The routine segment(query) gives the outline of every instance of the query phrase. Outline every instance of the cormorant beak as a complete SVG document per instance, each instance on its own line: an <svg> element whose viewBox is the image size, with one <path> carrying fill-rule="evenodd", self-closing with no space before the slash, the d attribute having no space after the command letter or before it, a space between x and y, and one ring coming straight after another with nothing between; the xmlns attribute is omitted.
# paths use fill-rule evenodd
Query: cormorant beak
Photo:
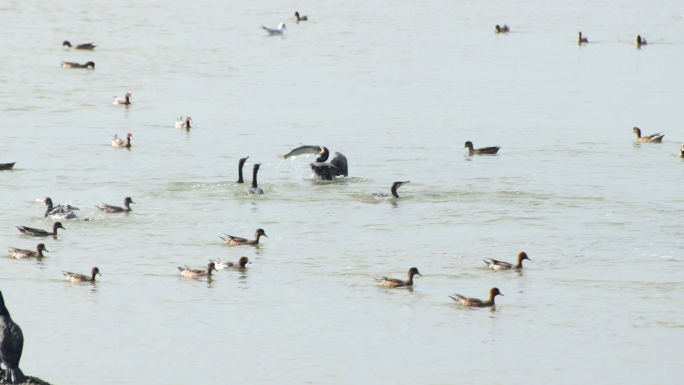
<svg viewBox="0 0 684 385"><path fill-rule="evenodd" d="M35 200L38 202L45 203L45 199L43 198L39 198Z"/></svg>

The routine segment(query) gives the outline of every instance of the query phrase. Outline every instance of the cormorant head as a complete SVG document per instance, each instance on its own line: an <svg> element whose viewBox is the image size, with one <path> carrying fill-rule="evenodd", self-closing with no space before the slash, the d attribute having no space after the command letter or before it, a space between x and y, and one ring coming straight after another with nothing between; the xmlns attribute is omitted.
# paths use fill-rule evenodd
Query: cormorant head
<svg viewBox="0 0 684 385"><path fill-rule="evenodd" d="M241 169L244 165L244 164L249 157L248 155L247 157L243 158L242 157L239 161L239 168Z"/></svg>
<svg viewBox="0 0 684 385"><path fill-rule="evenodd" d="M260 166L260 164L254 164L253 167L254 172L257 172L259 170Z"/></svg>
<svg viewBox="0 0 684 385"><path fill-rule="evenodd" d="M398 182L394 182L391 188L392 195L396 198L398 198L397 189L405 184L411 183L408 181L401 182L403 181L396 181Z"/></svg>
<svg viewBox="0 0 684 385"><path fill-rule="evenodd" d="M47 206L52 206L53 204L51 198L47 197L43 198L36 199L38 200L36 201L43 203Z"/></svg>
<svg viewBox="0 0 684 385"><path fill-rule="evenodd" d="M329 156L329 151L326 147L322 146L321 149L322 150L318 153L319 157L319 158L316 159L316 162L324 162L328 160Z"/></svg>

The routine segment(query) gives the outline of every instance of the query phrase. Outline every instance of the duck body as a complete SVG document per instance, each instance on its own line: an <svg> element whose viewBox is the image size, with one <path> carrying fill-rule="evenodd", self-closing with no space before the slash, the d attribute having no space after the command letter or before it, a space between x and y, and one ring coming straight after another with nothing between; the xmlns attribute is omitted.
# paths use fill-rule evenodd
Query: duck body
<svg viewBox="0 0 684 385"><path fill-rule="evenodd" d="M82 64L74 62L62 62L61 65L64 68L89 68L94 69L95 67L95 63L91 61L88 62L84 64Z"/></svg>
<svg viewBox="0 0 684 385"><path fill-rule="evenodd" d="M43 243L39 243L36 248L36 251L13 248L8 249L9 254L13 256L13 257L17 259L34 258L44 258L43 251L48 252Z"/></svg>
<svg viewBox="0 0 684 385"><path fill-rule="evenodd" d="M257 178L257 174L260 167L260 164L254 164L253 169L253 174L252 187L248 190L248 194L251 195L263 195L264 193L263 188L262 190L259 186L258 188Z"/></svg>
<svg viewBox="0 0 684 385"><path fill-rule="evenodd" d="M255 239L251 240L239 237L235 237L230 235L226 235L225 237L220 237L224 242L230 245L258 245L260 237L263 236L268 237L263 229L257 229L255 232Z"/></svg>
<svg viewBox="0 0 684 385"><path fill-rule="evenodd" d="M495 33L505 33L510 32L510 28L506 25L504 24L503 28L498 25L495 26Z"/></svg>
<svg viewBox="0 0 684 385"><path fill-rule="evenodd" d="M468 142L465 142L464 148L468 148L468 151L470 156L475 155L496 155L501 147L497 146L491 147L485 147L477 149L473 149L473 143L470 141L466 141Z"/></svg>
<svg viewBox="0 0 684 385"><path fill-rule="evenodd" d="M380 285L389 287L394 288L398 287L413 286L413 279L414 275L421 275L416 267L412 267L408 272L408 280L404 281L399 279L391 278L385 276L373 277Z"/></svg>
<svg viewBox="0 0 684 385"><path fill-rule="evenodd" d="M525 252L520 252L517 257L517 262L515 265L507 262L504 262L492 259L485 259L484 262L490 269L497 270L522 269L523 267L522 261L526 259L530 260Z"/></svg>
<svg viewBox="0 0 684 385"><path fill-rule="evenodd" d="M17 163L15 162L11 162L13 163L4 163L0 164L0 170L12 170L14 165Z"/></svg>
<svg viewBox="0 0 684 385"><path fill-rule="evenodd" d="M115 135L110 137L111 143L113 147L130 148L131 146L132 133L130 132L128 133L127 134L125 142L124 139L120 138L115 134Z"/></svg>
<svg viewBox="0 0 684 385"><path fill-rule="evenodd" d="M584 37L583 37L581 32L579 32L578 37L578 41L577 39L578 44L587 43L588 43L588 38Z"/></svg>
<svg viewBox="0 0 684 385"><path fill-rule="evenodd" d="M347 158L342 154L336 151L334 157L330 162L326 162L329 156L329 150L325 147L321 147L321 152L319 158L316 159L316 162L310 164L311 169L316 176L317 177L322 180L326 180L330 181L334 179L334 177L341 176L348 177L348 165Z"/></svg>
<svg viewBox="0 0 684 385"><path fill-rule="evenodd" d="M636 138L636 142L644 143L647 142L662 142L664 135L663 133L659 133L646 136L642 137L641 135L641 131L638 127L634 127L633 130L634 135L635 134Z"/></svg>
<svg viewBox="0 0 684 385"><path fill-rule="evenodd" d="M183 120L182 116L181 118L176 120L175 127L175 128L190 129L191 127L191 118L192 117L188 116Z"/></svg>
<svg viewBox="0 0 684 385"><path fill-rule="evenodd" d="M101 275L97 267L93 267L91 270L91 274L90 276L82 274L75 273L63 271L62 273L65 277L67 281L74 282L94 282L97 274Z"/></svg>
<svg viewBox="0 0 684 385"><path fill-rule="evenodd" d="M239 161L238 170L239 178L236 183L240 184L244 183L243 176L243 168L244 164L249 157L248 155L247 157L243 158L242 157Z"/></svg>
<svg viewBox="0 0 684 385"><path fill-rule="evenodd" d="M21 233L27 235L37 237L57 236L57 230L60 228L65 229L61 223L62 222L55 222L53 225L53 231L49 232L45 230L27 227L25 226L17 226L17 227Z"/></svg>
<svg viewBox="0 0 684 385"><path fill-rule="evenodd" d="M244 256L236 263L229 261L224 261L219 258L215 260L211 260L209 261L215 264L216 269L241 269L246 267L246 264L251 263L246 256Z"/></svg>
<svg viewBox="0 0 684 385"><path fill-rule="evenodd" d="M212 271L216 271L214 262L210 262L207 266L206 270L196 269L192 269L187 266L183 267L177 267L181 273L182 276L189 277L211 276Z"/></svg>
<svg viewBox="0 0 684 385"><path fill-rule="evenodd" d="M92 43L85 43L72 46L70 42L65 40L63 43L63 47L65 46L69 48L69 49L86 50L93 50L97 46Z"/></svg>
<svg viewBox="0 0 684 385"><path fill-rule="evenodd" d="M308 20L308 16L305 15L301 16L300 16L299 12L295 12L295 17L297 21L297 22L302 21L306 21Z"/></svg>
<svg viewBox="0 0 684 385"><path fill-rule="evenodd" d="M453 294L457 297L450 296L453 300L462 305L472 307L490 307L495 305L494 297L498 295L503 295L498 288L492 288L489 293L489 297L485 302L479 299L473 298L468 298L458 294Z"/></svg>
<svg viewBox="0 0 684 385"><path fill-rule="evenodd" d="M124 207L121 207L110 205L103 203L103 204L99 206L94 206L97 208L104 211L111 213L129 212L133 210L130 208L130 204L135 204L130 197L126 197L124 201Z"/></svg>
<svg viewBox="0 0 684 385"><path fill-rule="evenodd" d="M124 98L120 98L115 96L113 96L113 104L130 105L131 103L131 93L129 92L127 92Z"/></svg>
<svg viewBox="0 0 684 385"><path fill-rule="evenodd" d="M10 384L21 384L27 381L26 377L19 368L19 364L23 350L24 340L22 330L12 319L6 306L1 291L0 294L0 360L7 370L5 371L6 382Z"/></svg>
<svg viewBox="0 0 684 385"><path fill-rule="evenodd" d="M36 200L46 205L46 211L44 215L44 218L51 216L58 219L78 219L78 217L74 211L81 209L67 204L66 206L60 205L54 206L50 197L46 197Z"/></svg>
<svg viewBox="0 0 684 385"><path fill-rule="evenodd" d="M268 34L270 36L280 36L284 35L284 31L286 30L286 26L285 23L280 23L277 28L269 28L262 25L261 28L265 30Z"/></svg>

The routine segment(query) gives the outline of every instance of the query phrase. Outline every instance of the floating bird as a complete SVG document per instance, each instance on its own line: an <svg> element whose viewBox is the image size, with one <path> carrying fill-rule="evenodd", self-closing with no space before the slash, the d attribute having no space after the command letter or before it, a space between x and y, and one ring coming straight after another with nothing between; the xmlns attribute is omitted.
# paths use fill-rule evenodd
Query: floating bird
<svg viewBox="0 0 684 385"><path fill-rule="evenodd" d="M659 133L646 136L642 137L641 135L641 131L638 127L634 127L633 132L636 136L636 142L662 142L664 135L663 133Z"/></svg>
<svg viewBox="0 0 684 385"><path fill-rule="evenodd" d="M245 265L249 263L251 264L246 256L242 256L238 262L236 263L228 261L224 261L219 258L215 260L211 260L209 261L215 264L216 269L230 269L228 268L237 269L241 269L246 267Z"/></svg>
<svg viewBox="0 0 684 385"><path fill-rule="evenodd" d="M397 189L405 184L411 183L408 181L403 182L399 181L398 182L394 182L391 187L391 194L393 198L400 198L397 192ZM373 193L372 195L377 198L384 198L389 196L388 194L384 193Z"/></svg>
<svg viewBox="0 0 684 385"><path fill-rule="evenodd" d="M579 32L578 37L578 41L577 39L578 44L584 43L588 43L588 39L585 37L583 37L581 32Z"/></svg>
<svg viewBox="0 0 684 385"><path fill-rule="evenodd" d="M265 234L264 230L259 228L255 232L255 240L250 240L243 238L231 236L226 234L226 237L220 237L224 242L230 245L255 245L259 244L260 235L261 236L269 237Z"/></svg>
<svg viewBox="0 0 684 385"><path fill-rule="evenodd" d="M12 320L5 303L1 291L0 293L0 360L4 365L7 370L5 372L5 381L9 384L22 384L27 382L27 379L19 367L19 364L23 349L24 340L21 328Z"/></svg>
<svg viewBox="0 0 684 385"><path fill-rule="evenodd" d="M54 206L52 200L48 197L36 199L37 201L45 204L47 208L45 213L44 218L51 216L58 219L78 219L78 217L74 211L76 210L80 210L79 208L72 206L68 204L65 206L60 205Z"/></svg>
<svg viewBox="0 0 684 385"><path fill-rule="evenodd" d="M295 12L295 17L297 21L297 22L302 21L306 21L308 20L308 16L304 15L305 16L300 16L299 12Z"/></svg>
<svg viewBox="0 0 684 385"><path fill-rule="evenodd" d="M639 35L637 35L636 38L635 43L637 46L646 45L648 44L645 38L643 38Z"/></svg>
<svg viewBox="0 0 684 385"><path fill-rule="evenodd" d="M326 147L322 147L321 155L316 159L315 163L311 163L310 166L315 175L322 180L332 180L336 176L348 176L348 167L347 158L342 154L336 151L334 157L330 162L326 162L329 156L329 152Z"/></svg>
<svg viewBox="0 0 684 385"><path fill-rule="evenodd" d="M90 50L92 50L97 46L92 43L86 43L75 45L77 46L72 46L70 42L68 41L64 41L63 43L63 47L65 46L71 49Z"/></svg>
<svg viewBox="0 0 684 385"><path fill-rule="evenodd" d="M258 188L257 179L257 174L260 167L260 164L254 164L253 167L253 173L252 186L248 191L249 195L263 195L264 191L259 187Z"/></svg>
<svg viewBox="0 0 684 385"><path fill-rule="evenodd" d="M182 116L178 119L176 119L175 128L179 128L190 129L191 127L191 117L189 116L186 117L184 121Z"/></svg>
<svg viewBox="0 0 684 385"><path fill-rule="evenodd" d="M385 276L373 277L376 281L378 281L380 285L391 287L393 288L407 286L413 286L413 279L414 275L421 275L416 267L411 267L408 272L408 280L404 281L399 279L389 278Z"/></svg>
<svg viewBox="0 0 684 385"><path fill-rule="evenodd" d="M495 302L494 300L495 296L499 295L504 296L500 292L498 288L495 287L490 290L489 294L489 298L485 301L479 299L473 298L468 298L458 294L454 294L457 298L450 296L449 297L456 301L456 302L465 306L480 307L487 307L494 306Z"/></svg>
<svg viewBox="0 0 684 385"><path fill-rule="evenodd" d="M130 148L131 146L132 133L128 132L126 137L126 141L125 141L121 138L120 138L115 134L114 136L110 136L111 143L113 147L121 147Z"/></svg>
<svg viewBox="0 0 684 385"><path fill-rule="evenodd" d="M12 170L13 166L17 163L15 162L11 162L13 163L8 163L0 164L0 170Z"/></svg>
<svg viewBox="0 0 684 385"><path fill-rule="evenodd" d="M39 243L36 248L36 251L11 248L8 251L13 257L17 259L32 258L44 258L42 251L49 252L45 247L44 243Z"/></svg>
<svg viewBox="0 0 684 385"><path fill-rule="evenodd" d="M284 162L287 158L294 157L301 155L306 155L315 154L319 156L323 154L323 148L320 146L316 146L304 145L290 151L288 154L278 157L282 160L280 163Z"/></svg>
<svg viewBox="0 0 684 385"><path fill-rule="evenodd" d="M505 33L510 32L510 28L506 25L505 25L502 27L501 27L498 25L496 25L495 28L495 33Z"/></svg>
<svg viewBox="0 0 684 385"><path fill-rule="evenodd" d="M192 269L187 266L183 267L177 267L181 273L182 276L191 277L207 276L211 276L212 271L217 271L214 262L210 262L207 266L207 270L196 269Z"/></svg>
<svg viewBox="0 0 684 385"><path fill-rule="evenodd" d="M513 264L492 259L484 260L485 264L490 268L496 270L520 269L523 268L522 261L526 259L531 261L525 252L520 252L517 256L517 264L513 265Z"/></svg>
<svg viewBox="0 0 684 385"><path fill-rule="evenodd" d="M282 36L284 34L284 30L286 30L286 26L285 23L280 23L278 27L279 28L274 29L265 27L266 26L260 26L271 36L278 35Z"/></svg>
<svg viewBox="0 0 684 385"><path fill-rule="evenodd" d="M62 62L61 65L64 68L90 68L94 69L95 67L95 63L91 61L88 62L84 64L80 64L75 62Z"/></svg>
<svg viewBox="0 0 684 385"><path fill-rule="evenodd" d="M130 105L131 103L131 95L130 91L126 93L124 98L120 98L115 96L113 96L113 104L117 104Z"/></svg>
<svg viewBox="0 0 684 385"><path fill-rule="evenodd" d="M130 204L135 204L130 197L126 197L124 200L124 207L122 208L123 207L114 206L103 203L103 204L99 206L94 206L97 208L104 211L111 213L129 212L133 210L130 208Z"/></svg>
<svg viewBox="0 0 684 385"><path fill-rule="evenodd" d="M33 228L22 226L17 226L20 232L24 234L36 237L57 236L57 230L61 228L61 229L65 229L61 223L62 222L55 222L53 225L53 231L49 232L45 230Z"/></svg>
<svg viewBox="0 0 684 385"><path fill-rule="evenodd" d="M62 273L68 281L75 282L94 282L97 274L102 276L97 267L93 267L91 270L91 275L89 276L82 274L73 273L64 271Z"/></svg>
<svg viewBox="0 0 684 385"><path fill-rule="evenodd" d="M236 183L240 184L243 183L244 183L243 177L243 173L242 171L244 164L249 157L248 155L247 157L243 158L240 159L239 162L238 168L239 178Z"/></svg>
<svg viewBox="0 0 684 385"><path fill-rule="evenodd" d="M678 156L684 158L684 144L682 144Z"/></svg>
<svg viewBox="0 0 684 385"><path fill-rule="evenodd" d="M469 151L469 155L471 156L475 154L479 155L486 154L497 154L497 153L501 147L497 146L491 147L486 147L477 149L473 149L473 143L470 141L466 141L464 147L465 148L467 147Z"/></svg>

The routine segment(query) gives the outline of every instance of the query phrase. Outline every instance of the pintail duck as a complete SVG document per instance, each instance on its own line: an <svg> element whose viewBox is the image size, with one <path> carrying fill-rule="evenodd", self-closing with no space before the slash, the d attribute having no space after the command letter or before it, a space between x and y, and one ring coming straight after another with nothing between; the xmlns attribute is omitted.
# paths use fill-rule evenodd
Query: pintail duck
<svg viewBox="0 0 684 385"><path fill-rule="evenodd" d="M24 341L22 330L11 318L10 313L6 307L1 291L0 293L0 360L4 365L6 369L5 374L5 379L4 383L15 384L22 384L27 382L27 378L19 368L19 364L22 353Z"/></svg>
<svg viewBox="0 0 684 385"><path fill-rule="evenodd" d="M228 268L237 269L241 269L246 267L246 264L251 263L246 256L242 256L238 262L236 263L229 261L224 261L219 258L215 260L211 260L209 261L215 264L216 269L230 269Z"/></svg>
<svg viewBox="0 0 684 385"><path fill-rule="evenodd" d="M13 248L8 249L8 251L13 257L17 259L32 258L44 258L42 251L49 252L45 247L44 243L39 243L36 248L36 251L29 250L25 250Z"/></svg>
<svg viewBox="0 0 684 385"><path fill-rule="evenodd" d="M260 167L260 164L254 164L253 169L253 174L252 187L248 190L248 194L251 195L263 195L264 193L263 189L259 188L257 182L257 174Z"/></svg>
<svg viewBox="0 0 684 385"><path fill-rule="evenodd" d="M636 38L635 43L637 46L646 45L648 44L645 38L643 38L639 35L637 35Z"/></svg>
<svg viewBox="0 0 684 385"><path fill-rule="evenodd" d="M255 245L259 244L260 236L268 237L263 229L260 228L255 231L255 240L250 240L243 238L231 236L226 234L226 237L220 237L224 242L230 245Z"/></svg>
<svg viewBox="0 0 684 385"><path fill-rule="evenodd" d="M61 62L61 66L64 68L90 68L94 69L95 67L95 63L91 61L88 62L84 64L80 64L75 62L63 62L65 61Z"/></svg>
<svg viewBox="0 0 684 385"><path fill-rule="evenodd" d="M464 148L468 148L469 155L471 156L475 154L479 155L486 154L497 154L497 153L501 147L497 146L491 147L487 147L476 149L473 148L473 143L470 141L466 141L468 142L465 142Z"/></svg>
<svg viewBox="0 0 684 385"><path fill-rule="evenodd" d="M91 270L91 275L89 276L82 274L74 273L63 271L62 273L66 278L66 280L73 282L94 282L97 274L102 276L97 267L93 267Z"/></svg>
<svg viewBox="0 0 684 385"><path fill-rule="evenodd" d="M495 33L505 33L510 32L510 28L506 25L505 25L502 27L501 27L498 25L496 25L495 28Z"/></svg>
<svg viewBox="0 0 684 385"><path fill-rule="evenodd" d="M135 204L130 197L126 197L124 201L124 207L122 208L123 207L114 206L103 203L103 204L99 206L94 206L97 208L104 211L111 213L129 212L133 210L130 208L130 204Z"/></svg>
<svg viewBox="0 0 684 385"><path fill-rule="evenodd" d="M75 45L77 46L72 46L70 42L65 40L63 43L63 47L65 46L71 49L90 50L92 50L97 46L92 43L86 43Z"/></svg>
<svg viewBox="0 0 684 385"><path fill-rule="evenodd" d="M276 35L278 35L283 36L285 29L286 31L286 27L285 23L280 23L278 27L279 28L272 29L274 28L268 28L262 25L261 27L271 36Z"/></svg>
<svg viewBox="0 0 684 385"><path fill-rule="evenodd" d="M678 156L684 158L684 144L682 144Z"/></svg>
<svg viewBox="0 0 684 385"><path fill-rule="evenodd" d="M495 305L494 297L498 295L504 296L500 292L498 288L495 287L490 290L489 294L489 298L485 301L479 299L473 298L468 298L458 294L454 294L457 298L450 296L449 297L456 301L456 302L465 306L480 307L490 307Z"/></svg>
<svg viewBox="0 0 684 385"><path fill-rule="evenodd" d="M127 92L124 98L120 98L115 96L113 96L113 104L117 104L130 105L131 103L131 93L129 92Z"/></svg>
<svg viewBox="0 0 684 385"><path fill-rule="evenodd" d="M53 225L53 231L49 232L45 230L33 228L22 226L16 226L22 234L33 236L36 237L57 236L57 230L61 228L61 229L65 229L60 222L55 222Z"/></svg>
<svg viewBox="0 0 684 385"><path fill-rule="evenodd" d="M520 269L523 268L522 261L526 259L531 261L531 260L524 251L517 254L517 264L513 265L513 264L492 259L484 260L485 264L490 268L496 270Z"/></svg>
<svg viewBox="0 0 684 385"><path fill-rule="evenodd" d="M79 210L79 208L72 206L68 204L65 206L60 205L54 206L52 200L48 197L36 199L37 201L45 204L47 208L44 217L53 216L57 218L68 219L78 219L77 215L72 211Z"/></svg>
<svg viewBox="0 0 684 385"><path fill-rule="evenodd" d="M182 116L178 119L176 119L175 128L191 129L191 117L189 116L186 117L184 121Z"/></svg>
<svg viewBox="0 0 684 385"><path fill-rule="evenodd" d="M639 142L662 142L664 135L663 133L659 133L646 136L642 137L641 135L641 131L638 127L634 127L633 132L636 136L636 141Z"/></svg>
<svg viewBox="0 0 684 385"><path fill-rule="evenodd" d="M587 43L588 43L588 41L587 37L583 37L581 31L580 31L578 35L578 41L577 39L578 44Z"/></svg>
<svg viewBox="0 0 684 385"><path fill-rule="evenodd" d="M187 266L183 267L177 267L181 273L182 276L191 277L207 276L211 276L212 270L217 271L215 267L215 262L210 262L207 266L206 270L196 269L192 269Z"/></svg>
<svg viewBox="0 0 684 385"><path fill-rule="evenodd" d="M295 13L295 17L297 21L297 22L302 21L306 21L308 20L308 16L305 15L301 16L300 15L298 11L296 12Z"/></svg>
<svg viewBox="0 0 684 385"><path fill-rule="evenodd" d="M391 287L393 288L407 286L413 286L413 279L414 275L421 275L416 267L411 267L408 272L408 280L404 281L399 279L389 278L385 276L373 277L376 281L378 281L380 285Z"/></svg>
<svg viewBox="0 0 684 385"><path fill-rule="evenodd" d="M13 166L17 163L15 162L11 162L13 163L6 163L0 164L0 170L12 170Z"/></svg>
<svg viewBox="0 0 684 385"><path fill-rule="evenodd" d="M315 162L310 164L311 169L318 178L322 180L332 180L336 176L341 176L348 177L348 165L347 158L342 154L338 152L335 152L334 157L330 162L326 162L329 156L329 150L323 146L319 154L320 155Z"/></svg>
<svg viewBox="0 0 684 385"><path fill-rule="evenodd" d="M238 168L239 178L236 183L240 184L243 183L244 183L243 177L243 173L242 171L244 164L249 157L248 155L247 157L243 158L240 159L239 162Z"/></svg>
<svg viewBox="0 0 684 385"><path fill-rule="evenodd" d="M126 141L125 142L122 138L118 138L116 134L115 135L110 137L111 143L113 147L121 147L130 148L131 146L132 133L128 132L126 137Z"/></svg>

